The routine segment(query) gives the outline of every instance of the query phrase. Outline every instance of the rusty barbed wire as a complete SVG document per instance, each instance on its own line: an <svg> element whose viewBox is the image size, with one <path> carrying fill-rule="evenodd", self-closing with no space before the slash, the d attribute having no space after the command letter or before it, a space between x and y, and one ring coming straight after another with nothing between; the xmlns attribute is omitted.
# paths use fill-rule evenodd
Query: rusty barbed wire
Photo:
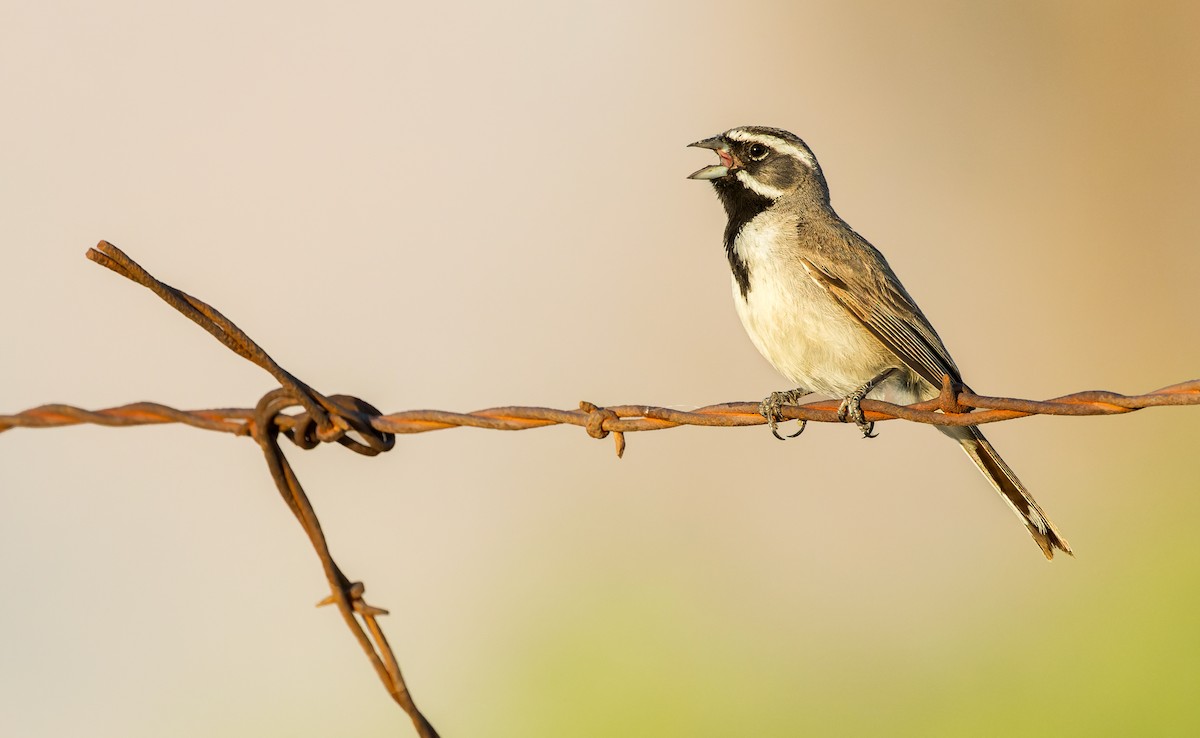
<svg viewBox="0 0 1200 738"><path fill-rule="evenodd" d="M711 405L688 411L645 405L600 406L585 401L575 410L520 406L497 407L465 413L436 410L413 410L384 414L360 398L342 395L323 395L287 372L228 318L207 304L156 279L118 248L103 240L87 253L88 258L147 288L220 341L226 347L270 373L281 384L251 408L181 410L157 403L143 402L92 411L65 404L48 404L0 417L0 433L15 428L47 428L83 424L117 427L178 423L197 428L253 438L260 447L280 494L307 535L321 562L331 593L319 605L335 604L390 695L410 717L420 738L437 738L437 732L416 706L377 618L388 611L366 603L364 585L347 577L335 563L316 514L277 439L281 433L302 450L335 442L368 457L393 449L396 435L466 427L513 431L560 425L582 426L593 439L614 436L618 458L625 452L625 433L660 430L684 426L740 427L766 424L756 402L734 402ZM860 403L867 422L901 419L936 425L977 425L1036 415L1084 416L1122 414L1149 407L1176 405L1200 405L1200 378L1135 396L1105 391L1084 391L1040 401L978 395L946 377L938 398L906 407L871 399ZM781 417L800 421L839 422L837 401L825 400L782 407ZM297 414L283 411L299 407Z"/></svg>
<svg viewBox="0 0 1200 738"><path fill-rule="evenodd" d="M592 437L603 438L612 433L621 438L625 433L671 429L684 426L742 427L766 424L756 402L732 402L711 405L688 411L648 405L599 406L585 401L577 411L533 406L503 406L463 413L440 410L412 410L368 416L369 425L377 431L395 434L414 434L461 427L516 431L568 424L584 428ZM861 404L868 421L904 420L937 425L977 425L1038 415L1089 416L1123 414L1150 407L1200 404L1200 378L1166 387L1144 394L1126 395L1108 391L1083 391L1042 401L984 396L962 389L925 402L904 406L868 399ZM93 411L62 404L43 405L10 415L0 415L0 432L16 427L40 428L87 424L115 427L178 423L209 430L249 436L253 409L178 410L161 404L144 402ZM824 400L782 407L783 418L821 422L837 422L838 401ZM273 420L282 432L290 431L306 416L281 414Z"/></svg>

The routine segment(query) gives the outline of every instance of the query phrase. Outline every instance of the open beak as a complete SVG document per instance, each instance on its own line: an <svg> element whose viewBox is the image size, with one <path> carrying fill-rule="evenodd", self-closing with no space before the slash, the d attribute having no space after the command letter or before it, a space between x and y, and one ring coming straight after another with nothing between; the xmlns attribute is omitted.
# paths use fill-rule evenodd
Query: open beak
<svg viewBox="0 0 1200 738"><path fill-rule="evenodd" d="M729 144L719 135L693 143L688 146L710 149L716 152L720 160L719 164L707 166L689 175L688 179L713 180L725 177L735 170L735 163L730 151Z"/></svg>

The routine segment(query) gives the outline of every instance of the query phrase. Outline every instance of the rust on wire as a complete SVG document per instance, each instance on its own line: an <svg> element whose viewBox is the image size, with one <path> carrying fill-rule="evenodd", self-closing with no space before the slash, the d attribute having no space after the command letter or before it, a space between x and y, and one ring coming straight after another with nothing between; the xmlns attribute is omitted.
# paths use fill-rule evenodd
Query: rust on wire
<svg viewBox="0 0 1200 738"><path fill-rule="evenodd" d="M645 405L618 405L602 407L584 401L579 411L525 406L507 406L462 413L439 410L409 410L388 414L366 413L364 419L377 431L394 434L412 434L462 427L514 431L568 424L584 428L594 437L688 426L735 427L763 425L766 421L758 412L758 402L734 402L711 405L688 411ZM1103 391L1083 391L1043 401L983 396L961 389L953 399L960 408L974 407L974 412L944 413L942 398L905 406L869 399L862 402L865 417L872 422L899 419L938 425L978 425L1037 415L1082 416L1122 414L1150 407L1200 404L1200 378L1135 396ZM44 405L11 415L0 415L0 432L16 427L38 428L93 424L117 427L172 423L249 436L248 425L255 411L246 409L179 410L155 403L139 403L101 410L91 411L64 404ZM823 400L782 407L783 418L836 423L838 401ZM312 424L308 416L280 414L273 420L283 432L292 431L299 423Z"/></svg>
<svg viewBox="0 0 1200 738"><path fill-rule="evenodd" d="M103 240L87 253L88 258L143 286L211 334L226 347L270 373L279 384L252 408L180 410L156 403L143 402L94 411L63 404L50 404L0 417L0 433L15 427L44 428L83 424L119 427L174 423L252 438L259 446L282 498L306 533L321 563L331 593L318 605L335 605L390 695L410 717L420 738L437 738L437 732L415 704L377 618L388 612L365 602L365 585L346 576L334 561L317 515L278 442L281 434L302 450L336 442L362 455L373 456L394 448L396 434L420 433L458 427L516 431L558 425L581 426L593 439L614 436L618 458L624 453L626 433L690 426L737 427L765 424L757 402L731 402L686 411L646 405L600 406L584 400L577 410L510 406L460 413L437 410L414 410L384 414L363 400L350 396L321 394L279 366L259 345L215 308L156 279L117 247ZM1200 405L1200 378L1147 393L1129 396L1107 391L1084 391L1043 401L981 396L946 379L938 398L906 407L869 399L860 403L867 422L900 419L936 425L977 425L1036 415L1109 415L1166 405ZM838 423L838 401L818 401L782 407L784 419Z"/></svg>

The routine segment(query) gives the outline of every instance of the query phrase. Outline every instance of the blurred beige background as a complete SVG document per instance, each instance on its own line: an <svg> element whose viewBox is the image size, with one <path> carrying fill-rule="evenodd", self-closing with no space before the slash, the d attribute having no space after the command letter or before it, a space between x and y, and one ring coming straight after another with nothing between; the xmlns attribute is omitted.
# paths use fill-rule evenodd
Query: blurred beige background
<svg viewBox="0 0 1200 738"><path fill-rule="evenodd" d="M1200 280L1200 13L1192 3L916 3L511 3L503 5L228 3L9 3L0 6L0 202L5 276L0 294L0 413L56 401L97 408L148 399L186 408L252 405L271 381L141 289L84 260L85 249L106 237L164 280L217 305L295 374L327 392L354 392L388 411L428 407L465 411L500 404L650 403L681 407L759 398L784 385L744 337L730 300L720 207L708 187L683 178L709 159L684 144L742 123L781 125L805 137L823 163L839 213L885 252L980 392L1042 398L1088 388L1139 392L1200 376L1196 294ZM445 736L1176 735L1200 732L1197 410L1185 407L1096 419L1035 418L995 426L988 432L1078 551L1049 565L965 457L929 429L889 422L870 443L851 428L819 425L785 446L762 430L681 430L631 436L625 460L577 428L506 434L466 429L402 438L395 452L370 462L335 449L291 453L343 567L394 613L386 625L417 700ZM0 435L0 736L387 736L411 734L334 612L311 608L325 593L318 566L249 441L178 427L117 430L84 427Z"/></svg>

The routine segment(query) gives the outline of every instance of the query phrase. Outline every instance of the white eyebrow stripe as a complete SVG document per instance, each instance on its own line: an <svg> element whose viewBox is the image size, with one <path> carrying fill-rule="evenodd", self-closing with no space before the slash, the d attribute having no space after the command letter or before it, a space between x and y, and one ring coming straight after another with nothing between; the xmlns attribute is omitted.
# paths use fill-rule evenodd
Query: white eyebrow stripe
<svg viewBox="0 0 1200 738"><path fill-rule="evenodd" d="M745 169L740 169L736 171L735 176L741 183L754 192L759 195L772 200L776 200L783 196L784 192L781 190L755 180Z"/></svg>
<svg viewBox="0 0 1200 738"><path fill-rule="evenodd" d="M755 142L762 143L778 151L792 156L804 162L815 171L818 167L814 157L808 152L783 139L768 134L754 133L735 129L726 133L726 137L732 140L746 142Z"/></svg>

